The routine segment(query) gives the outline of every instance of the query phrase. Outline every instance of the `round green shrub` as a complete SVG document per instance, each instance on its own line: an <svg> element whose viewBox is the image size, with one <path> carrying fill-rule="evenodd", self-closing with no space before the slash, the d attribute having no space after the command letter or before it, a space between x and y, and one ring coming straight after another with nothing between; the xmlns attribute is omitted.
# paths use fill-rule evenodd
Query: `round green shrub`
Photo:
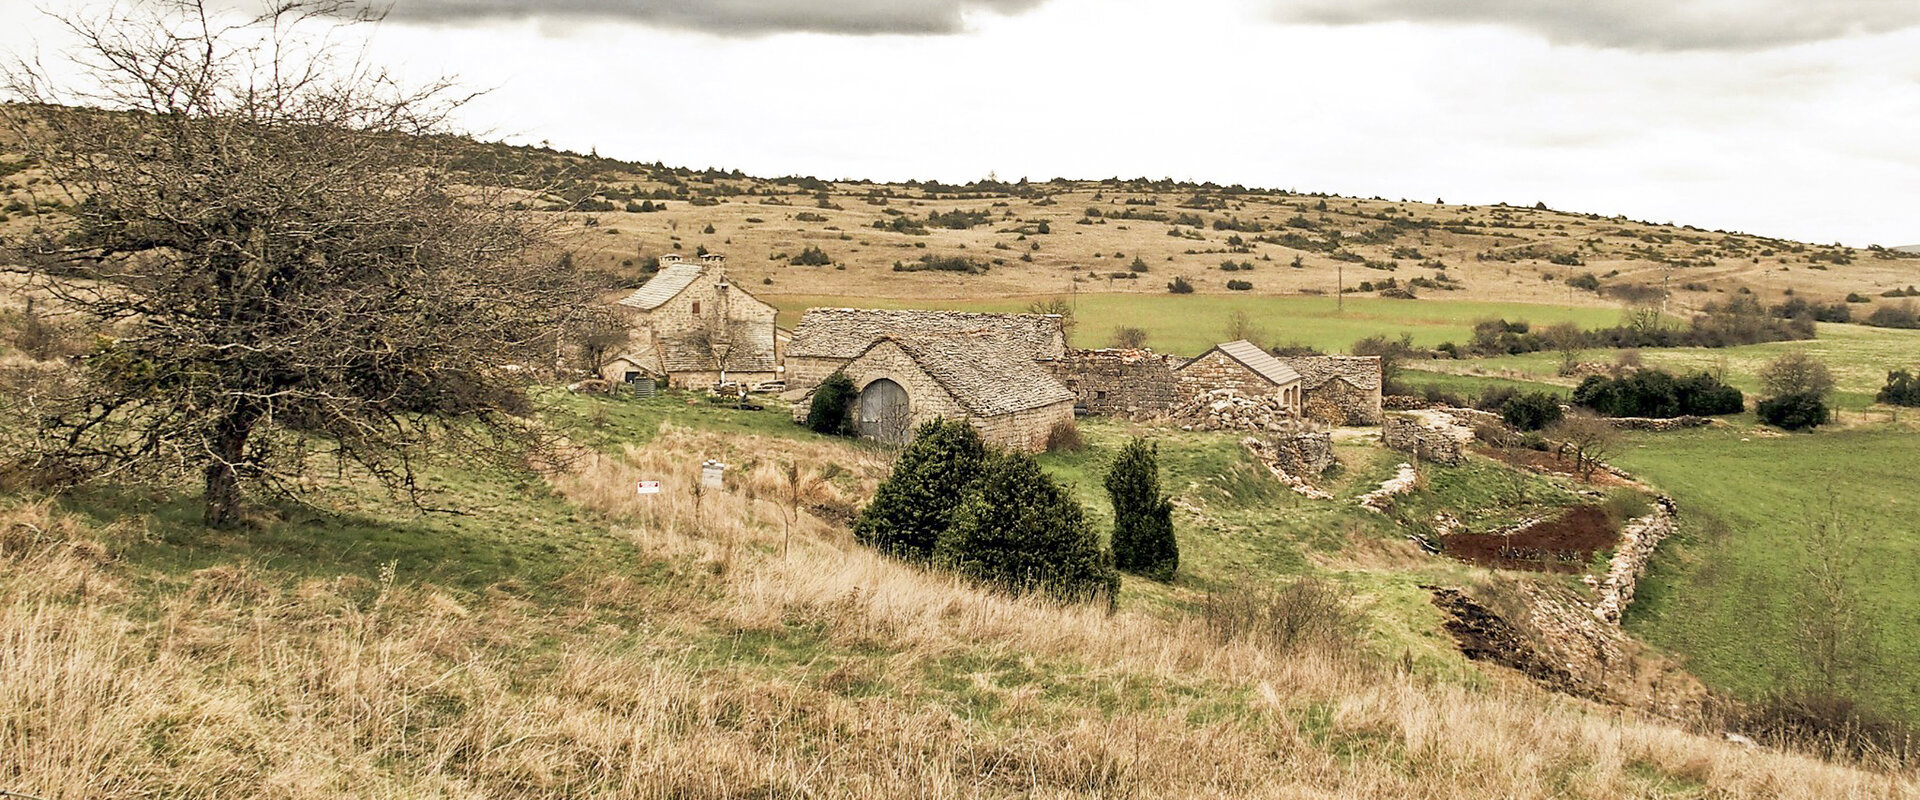
<svg viewBox="0 0 1920 800"><path fill-rule="evenodd" d="M980 478L987 455L985 446L977 431L964 421L935 420L920 426L913 441L898 455L889 478L880 484L873 499L855 522L854 533L856 541L903 560L924 562L932 557L936 544L952 524L954 512L969 488Z"/></svg>
<svg viewBox="0 0 1920 800"><path fill-rule="evenodd" d="M1046 475L1031 456L1015 453L991 457L981 478L970 489L953 514L951 527L937 540L934 562L965 577L998 587L1016 595L1038 592L1064 601L1087 601L1103 597L1111 604L1120 584L1111 553L1102 548L1080 505L1061 486Z"/></svg>
<svg viewBox="0 0 1920 800"><path fill-rule="evenodd" d="M809 408L806 424L809 429L821 434L839 436L852 435L853 428L849 412L857 394L849 377L842 373L835 373L827 378L814 392Z"/></svg>

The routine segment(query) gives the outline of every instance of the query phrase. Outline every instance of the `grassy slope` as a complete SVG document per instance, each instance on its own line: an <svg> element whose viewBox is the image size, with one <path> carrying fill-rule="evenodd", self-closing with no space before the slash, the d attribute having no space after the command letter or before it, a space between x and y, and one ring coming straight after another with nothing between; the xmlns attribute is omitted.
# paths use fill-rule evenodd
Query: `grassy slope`
<svg viewBox="0 0 1920 800"><path fill-rule="evenodd" d="M1470 338L1473 323L1493 318L1527 319L1542 325L1571 320L1591 328L1617 323L1617 311L1600 307L1466 301L1408 301L1362 297L1345 298L1345 310L1337 310L1333 298L1300 296L1280 297L1236 295L1133 295L1087 294L1074 298L1076 326L1071 336L1076 347L1107 346L1115 327L1132 326L1148 331L1148 345L1160 351L1193 357L1224 338L1230 315L1244 311L1266 339L1276 343L1302 343L1331 351L1343 351L1356 341L1371 335L1411 333L1417 345L1432 347L1446 341L1463 342ZM892 308L931 308L985 311L1026 311L1034 298L1004 298L988 300L943 300L783 295L768 298L781 309L780 324L791 326L806 308L821 306Z"/></svg>
<svg viewBox="0 0 1920 800"><path fill-rule="evenodd" d="M139 791L315 797L344 795L754 797L1219 795L1609 797L1896 795L1908 788L1795 758L1750 753L1480 680L1445 640L1415 581L1460 575L1443 561L1388 567L1355 552L1392 551L1384 522L1343 505L1303 502L1253 478L1229 436L1166 434L1168 484L1182 497L1188 574L1171 587L1129 580L1119 616L1001 600L849 550L841 532L809 523L787 556L769 506L718 493L699 512L681 492L643 500L625 490L637 474L684 485L701 456L744 465L783 457L871 480L874 454L794 433L780 413L715 411L672 398L612 406L593 436L614 459L583 464L553 492L520 478L436 467L439 501L468 515L425 516L358 490L350 514L289 513L242 535L198 531L184 499L81 496L68 503L81 520L12 498L0 503L0 764L9 787L56 799ZM1213 639L1187 622L1187 608L1209 588L1308 572L1334 575L1373 612L1367 656L1283 653ZM1089 424L1090 449L1047 461L1099 510L1097 477L1126 426ZM1423 507L1469 502L1479 481L1472 470L1436 473ZM1354 463L1334 486L1351 496L1391 467L1351 449ZM1414 674L1380 669L1404 652ZM665 417L710 431L655 427ZM597 401L568 400L589 421Z"/></svg>
<svg viewBox="0 0 1920 800"><path fill-rule="evenodd" d="M1881 664L1866 674L1864 697L1909 719L1920 719L1920 688L1909 666L1920 659L1920 595L1920 500L1914 495L1915 475L1920 473L1920 434L1881 428L1778 436L1740 426L1662 435L1638 435L1616 461L1673 494L1683 510L1683 534L1664 547L1628 616L1628 627L1656 643L1687 655L1690 668L1711 684L1753 695L1809 678L1794 600L1809 595L1802 546L1809 520L1824 511L1831 490L1849 527L1860 537L1861 559L1853 578L1880 630Z"/></svg>

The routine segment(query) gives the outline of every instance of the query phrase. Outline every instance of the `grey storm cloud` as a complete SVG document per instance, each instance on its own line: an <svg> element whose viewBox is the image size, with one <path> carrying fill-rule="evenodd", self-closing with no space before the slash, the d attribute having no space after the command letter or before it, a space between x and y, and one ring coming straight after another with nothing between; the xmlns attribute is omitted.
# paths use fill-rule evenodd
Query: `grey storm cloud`
<svg viewBox="0 0 1920 800"><path fill-rule="evenodd" d="M853 34L942 34L962 31L965 13L979 9L1008 15L1030 10L1046 0L391 0L389 19L420 22L457 22L514 19L587 19L620 20L727 35L753 35L786 32L811 32Z"/></svg>
<svg viewBox="0 0 1920 800"><path fill-rule="evenodd" d="M1920 25L1920 2L1909 0L1271 0L1281 21L1321 24L1360 24L1396 21L1497 25L1535 32L1556 43L1645 51L1753 50L1832 39L1859 33L1882 33Z"/></svg>

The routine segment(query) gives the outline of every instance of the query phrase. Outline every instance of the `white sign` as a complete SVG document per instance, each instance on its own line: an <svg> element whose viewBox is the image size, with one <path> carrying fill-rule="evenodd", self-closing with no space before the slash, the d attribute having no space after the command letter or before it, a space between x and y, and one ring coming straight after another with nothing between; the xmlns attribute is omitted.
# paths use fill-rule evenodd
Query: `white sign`
<svg viewBox="0 0 1920 800"><path fill-rule="evenodd" d="M726 465L714 460L708 460L703 464L701 478L703 488L712 488L717 489L724 488L723 476Z"/></svg>
<svg viewBox="0 0 1920 800"><path fill-rule="evenodd" d="M637 494L643 495L654 494L659 494L661 491L661 482L656 480L643 480L638 483L637 490Z"/></svg>

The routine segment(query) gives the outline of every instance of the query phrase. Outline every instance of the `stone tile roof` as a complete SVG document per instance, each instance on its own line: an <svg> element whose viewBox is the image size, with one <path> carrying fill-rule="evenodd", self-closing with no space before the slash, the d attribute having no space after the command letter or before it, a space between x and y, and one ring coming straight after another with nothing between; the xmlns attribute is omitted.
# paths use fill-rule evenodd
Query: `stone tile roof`
<svg viewBox="0 0 1920 800"><path fill-rule="evenodd" d="M1014 342L991 335L974 334L970 335L902 335L882 337L866 349L870 350L883 342L894 342L970 413L983 417L991 417L1071 401L1076 397Z"/></svg>
<svg viewBox="0 0 1920 800"><path fill-rule="evenodd" d="M618 305L648 311L655 309L673 298L699 278L704 270L704 265L699 263L680 262L667 264L647 282L628 296L618 301Z"/></svg>
<svg viewBox="0 0 1920 800"><path fill-rule="evenodd" d="M1283 386L1301 380L1300 373L1258 346L1245 340L1217 344L1212 350L1217 350L1245 366L1277 386Z"/></svg>
<svg viewBox="0 0 1920 800"><path fill-rule="evenodd" d="M1382 369L1380 356L1302 356L1284 359L1302 376L1303 388L1310 390L1315 389L1334 379L1341 379L1359 389L1372 391L1380 388L1382 384Z"/></svg>
<svg viewBox="0 0 1920 800"><path fill-rule="evenodd" d="M982 336L1001 340L1004 345L1033 359L1057 358L1064 353L1065 343L1060 318L1052 315L979 313L950 311L816 308L807 311L796 326L787 353L789 357L852 358L866 351L875 341L885 337Z"/></svg>

